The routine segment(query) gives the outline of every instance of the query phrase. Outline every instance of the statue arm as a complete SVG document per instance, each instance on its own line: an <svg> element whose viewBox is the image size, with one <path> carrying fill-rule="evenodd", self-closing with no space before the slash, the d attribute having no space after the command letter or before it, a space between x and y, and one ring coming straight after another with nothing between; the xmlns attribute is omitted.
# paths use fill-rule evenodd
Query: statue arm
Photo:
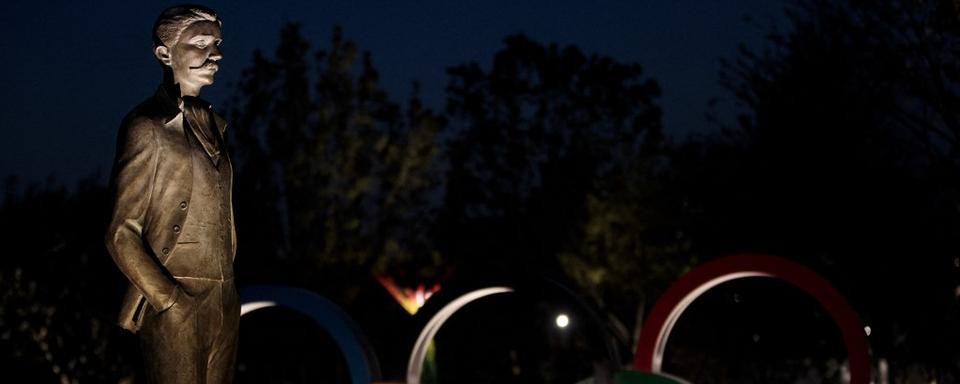
<svg viewBox="0 0 960 384"><path fill-rule="evenodd" d="M118 140L117 155L114 167L114 184L115 188L114 207L106 236L106 246L111 256L121 271L157 311L164 311L174 304L179 294L179 286L168 275L151 250L144 233L145 226L149 225L147 216L154 186L160 148L153 121L136 118L123 124Z"/></svg>

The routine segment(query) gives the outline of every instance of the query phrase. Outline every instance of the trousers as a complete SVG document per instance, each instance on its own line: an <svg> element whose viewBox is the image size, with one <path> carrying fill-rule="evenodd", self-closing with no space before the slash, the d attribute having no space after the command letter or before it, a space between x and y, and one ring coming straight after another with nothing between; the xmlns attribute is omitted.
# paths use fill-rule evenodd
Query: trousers
<svg viewBox="0 0 960 384"><path fill-rule="evenodd" d="M239 298L232 278L224 280L176 277L182 290L176 299L175 304L165 311L158 313L151 306L147 306L140 332L141 349L144 357L145 382L152 384L211 384L232 383L237 350L240 313Z"/></svg>

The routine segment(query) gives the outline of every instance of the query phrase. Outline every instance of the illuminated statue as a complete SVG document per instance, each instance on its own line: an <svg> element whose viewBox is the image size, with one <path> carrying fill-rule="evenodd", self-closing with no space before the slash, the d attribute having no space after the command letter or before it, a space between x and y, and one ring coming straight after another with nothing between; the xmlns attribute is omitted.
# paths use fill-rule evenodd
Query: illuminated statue
<svg viewBox="0 0 960 384"><path fill-rule="evenodd" d="M154 95L133 109L121 123L111 185L116 190L112 219L106 235L106 245L114 261L131 283L121 307L119 322L122 327L140 335L147 383L227 383L232 381L236 356L240 312L237 292L233 281L233 261L236 250L231 191L233 170L222 138L227 123L197 96L203 86L212 84L220 62L221 22L213 11L203 6L185 5L165 9L153 26L154 54L163 67L163 82Z"/></svg>

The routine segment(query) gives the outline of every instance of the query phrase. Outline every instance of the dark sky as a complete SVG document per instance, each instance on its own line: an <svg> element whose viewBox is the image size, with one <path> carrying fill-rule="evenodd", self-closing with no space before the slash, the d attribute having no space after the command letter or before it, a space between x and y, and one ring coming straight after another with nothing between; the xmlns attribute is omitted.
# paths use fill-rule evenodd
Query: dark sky
<svg viewBox="0 0 960 384"><path fill-rule="evenodd" d="M780 19L785 0L569 1L475 1L429 0L413 2L391 1L297 1L293 2L209 1L203 3L218 11L223 21L225 59L214 85L203 90L202 96L221 108L242 68L248 65L253 49L260 48L272 55L282 24L296 20L315 48L327 45L334 25L343 25L345 36L371 52L383 83L396 102L408 96L412 79L421 81L425 101L434 109L442 109L447 67L475 60L487 66L507 35L522 32L537 41L576 45L586 52L607 55L625 62L638 62L661 84L665 128L675 135L710 129L702 117L710 97L726 96L716 81L720 57L733 57L740 42L757 47L766 29L757 27ZM179 2L81 1L0 1L0 79L6 88L0 101L0 176L16 174L29 183L52 177L68 184L99 169L103 177L109 173L118 122L129 109L154 91L161 74L151 52L150 27L162 8ZM745 15L754 18L754 25L743 21Z"/></svg>

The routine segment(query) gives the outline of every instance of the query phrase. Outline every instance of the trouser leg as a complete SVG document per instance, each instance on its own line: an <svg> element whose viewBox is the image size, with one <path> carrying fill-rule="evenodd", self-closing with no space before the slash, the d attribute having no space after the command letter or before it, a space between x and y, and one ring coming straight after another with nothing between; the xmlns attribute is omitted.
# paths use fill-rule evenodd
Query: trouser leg
<svg viewBox="0 0 960 384"><path fill-rule="evenodd" d="M213 339L208 358L208 365L206 373L207 384L219 384L232 383L235 370L235 363L237 351L240 313L239 298L232 279L223 282L218 289L219 302L218 310L219 328ZM215 302L211 300L211 308Z"/></svg>
<svg viewBox="0 0 960 384"><path fill-rule="evenodd" d="M222 282L200 279L178 278L181 288L192 297L180 297L170 309L159 314L148 307L141 330L141 347L143 351L146 381L151 384L203 384L223 384L232 382L237 349L239 325L239 299L232 279Z"/></svg>
<svg viewBox="0 0 960 384"><path fill-rule="evenodd" d="M199 347L200 342L195 311L191 308L179 308L175 310L171 308L161 313L157 313L153 308L148 306L140 332L141 348L144 360L145 381L150 384L192 384L201 383L202 378L201 374L202 370Z"/></svg>

